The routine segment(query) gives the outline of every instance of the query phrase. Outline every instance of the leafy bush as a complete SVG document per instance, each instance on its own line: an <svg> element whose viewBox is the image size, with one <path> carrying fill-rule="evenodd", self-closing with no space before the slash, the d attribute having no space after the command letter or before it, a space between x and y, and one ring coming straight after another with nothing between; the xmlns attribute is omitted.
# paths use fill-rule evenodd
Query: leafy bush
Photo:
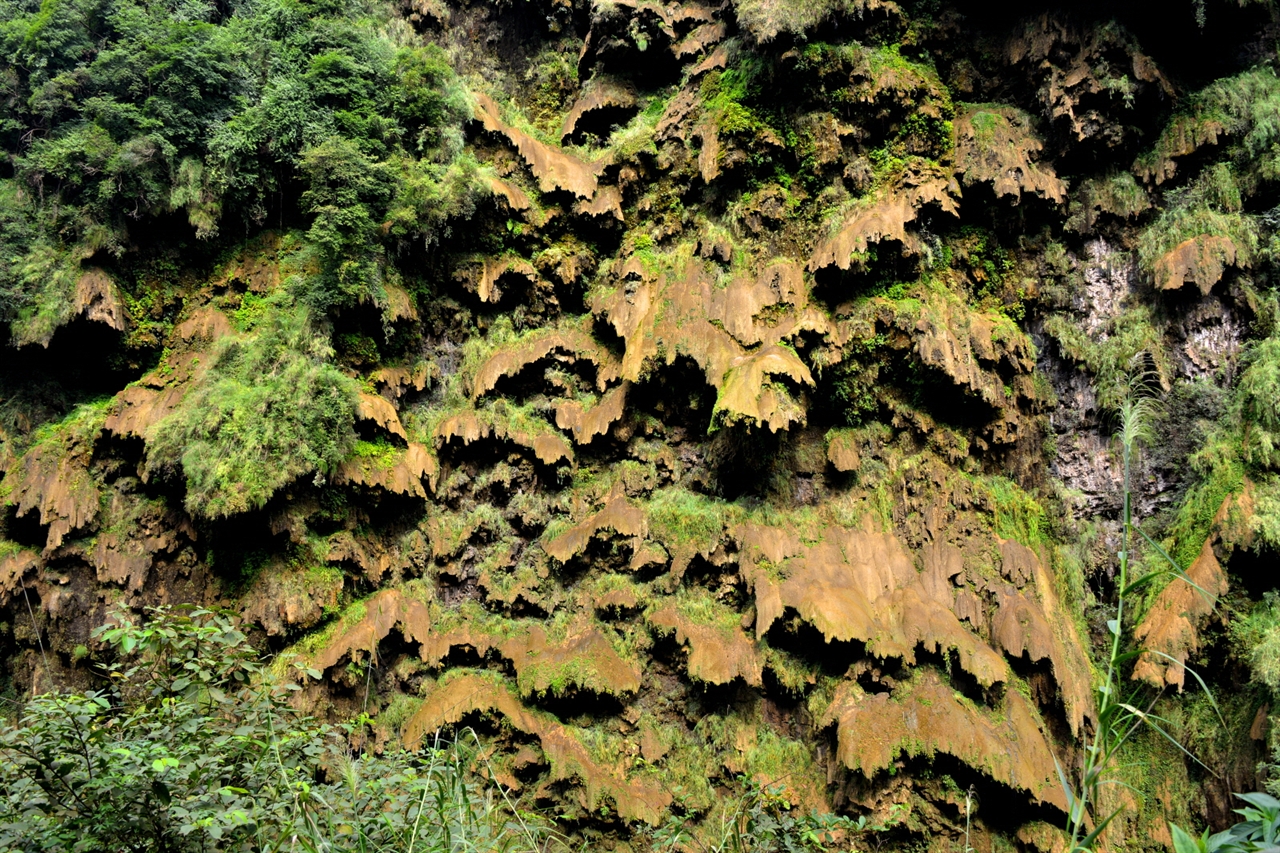
<svg viewBox="0 0 1280 853"><path fill-rule="evenodd" d="M378 225L393 193L396 176L388 164L379 162L366 154L351 140L333 137L310 149L302 156L301 169L308 179L309 187L302 195L302 206L314 217L307 236L318 248L322 257L325 281L306 289L304 298L315 308L323 312L334 305L352 304L370 296L378 276L376 253Z"/></svg>
<svg viewBox="0 0 1280 853"><path fill-rule="evenodd" d="M483 783L467 770L475 760L475 750L439 741L416 755L396 750L380 756L349 754L341 731L299 714L287 701L298 686L271 678L244 637L225 616L209 611L157 608L146 625L135 624L125 613L96 633L120 657L108 690L37 697L28 704L17 727L0 728L0 853L119 851L371 851L395 850L404 853L539 850L547 837L514 809L497 786Z"/></svg>
<svg viewBox="0 0 1280 853"><path fill-rule="evenodd" d="M1139 159L1139 170L1163 180L1171 177L1180 169L1179 158L1195 163L1187 154L1212 145L1222 145L1222 154L1183 187L1165 192L1165 210L1140 236L1138 247L1142 265L1151 272L1161 257L1184 241L1202 235L1228 238L1234 246L1236 266L1250 267L1259 251L1259 230L1256 218L1244 212L1244 202L1280 175L1280 80L1271 68L1259 67L1216 82L1187 98L1181 110L1172 118L1150 153Z"/></svg>
<svg viewBox="0 0 1280 853"><path fill-rule="evenodd" d="M1163 651L1140 648L1127 649L1126 605L1133 606L1136 593L1167 576L1191 583L1179 564L1151 538L1133 518L1133 464L1139 447L1153 439L1151 424L1160 403L1149 394L1148 376L1138 372L1131 377L1119 406L1118 437L1121 455L1122 484L1121 538L1114 604L1108 607L1106 625L1109 647L1102 679L1095 689L1096 713L1094 730L1084 734L1080 767L1067 771L1054 760L1067 805L1068 850L1072 853L1090 853L1100 847L1103 832L1125 808L1119 805L1108 811L1101 793L1105 787L1124 783L1116 776L1124 748L1140 730L1147 729L1161 736L1188 758L1201 763L1168 729L1168 720L1150 711L1155 704L1146 697L1142 682L1126 690L1126 670L1143 654L1179 663ZM1132 557L1138 536L1157 551L1163 564L1139 577L1133 577L1141 567ZM1212 694L1199 674L1187 667L1186 673L1196 680L1221 724L1222 718Z"/></svg>
<svg viewBox="0 0 1280 853"><path fill-rule="evenodd" d="M124 218L182 208L205 235L215 233L224 199L245 213L260 212L292 176L277 164L296 168L306 151L334 137L354 138L370 156L383 157L406 141L416 155L457 154L458 125L467 113L451 71L439 48L397 47L382 30L385 9L365 0L309 3L267 2L215 6L187 3L100 2L81 0L37 8L16 1L0 5L0 53L17 72L15 106L3 125L5 150L19 154L17 171L23 183L60 195L63 204L110 228L123 228ZM25 151L21 138L34 134Z"/></svg>
<svg viewBox="0 0 1280 853"><path fill-rule="evenodd" d="M1225 133L1231 143L1225 152L1236 163L1240 177L1248 183L1273 179L1278 173L1280 130L1280 80L1272 68L1261 66L1218 80L1186 99L1178 113L1172 118L1150 154L1140 159L1140 164L1152 169L1158 169L1160 161L1185 155L1188 141L1195 147L1217 141L1220 133Z"/></svg>
<svg viewBox="0 0 1280 853"><path fill-rule="evenodd" d="M47 292L43 277L24 274L38 252L77 262L99 251L124 253L138 224L180 211L200 238L214 238L225 225L262 224L269 210L283 218L298 210L311 217L330 275L314 281L341 285L318 301L325 307L381 295L369 261L384 241L435 237L451 215L468 210L474 191L474 162L462 156L462 125L469 113L464 91L441 48L394 41L385 26L390 9L378 0L235 0L225 4L83 0L41 4L0 0L0 65L7 69L0 142L13 176L0 181L0 322L15 322L22 312L50 315L68 304L64 294Z"/></svg>
<svg viewBox="0 0 1280 853"><path fill-rule="evenodd" d="M1230 624L1230 635L1238 655L1249 662L1253 681L1262 684L1273 693L1280 694L1280 595L1270 590L1248 613L1237 616Z"/></svg>
<svg viewBox="0 0 1280 853"><path fill-rule="evenodd" d="M286 305L283 292L260 303L247 335L223 337L216 346L211 366L173 412L149 431L147 466L152 472L181 468L187 486L186 505L190 512L208 517L228 516L262 506L277 490L305 474L332 472L353 448L357 384L330 363L333 353L326 337L314 331L304 308Z"/></svg>
<svg viewBox="0 0 1280 853"><path fill-rule="evenodd" d="M1248 805L1235 811L1246 819L1227 830L1211 835L1207 829L1200 837L1194 837L1177 825L1170 824L1175 853L1258 853L1276 849L1280 844L1280 801L1265 793L1235 794Z"/></svg>
<svg viewBox="0 0 1280 853"><path fill-rule="evenodd" d="M1251 344L1241 359L1242 370L1224 414L1206 426L1206 437L1200 449L1190 457L1191 465L1198 479L1187 492L1167 533L1173 540L1172 552L1181 562L1190 563L1198 553L1225 498L1243 488L1247 479L1256 485L1256 509L1249 524L1263 544L1273 547L1280 546L1280 432L1280 336L1273 336Z"/></svg>

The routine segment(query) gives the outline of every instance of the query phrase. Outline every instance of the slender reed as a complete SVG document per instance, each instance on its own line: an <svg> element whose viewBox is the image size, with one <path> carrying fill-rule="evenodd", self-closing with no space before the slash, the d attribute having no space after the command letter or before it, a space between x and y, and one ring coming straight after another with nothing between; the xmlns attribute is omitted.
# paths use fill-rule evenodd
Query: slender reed
<svg viewBox="0 0 1280 853"><path fill-rule="evenodd" d="M1123 682L1130 664L1144 652L1183 665L1161 651L1138 648L1124 650L1126 599L1158 578L1170 575L1191 584L1204 595L1160 545L1133 521L1132 469L1139 445L1152 438L1151 424L1160 409L1145 376L1137 373L1130 381L1119 408L1119 438L1123 471L1123 491L1121 548L1118 555L1117 590L1113 617L1106 622L1109 635L1109 652L1102 681L1098 687L1095 724L1091 733L1085 734L1078 778L1071 781L1059 763L1057 770L1068 803L1067 826L1071 853L1093 852L1102 833L1124 809L1118 808L1104 814L1099 811L1101 788L1108 785L1126 785L1115 773L1115 761L1120 750L1144 725L1153 729L1193 760L1202 763L1165 729L1166 721L1151 712L1160 694L1146 695L1141 685L1122 696ZM1166 566L1131 582L1135 533L1154 549ZM1216 712L1216 704L1199 674L1186 668L1207 695Z"/></svg>

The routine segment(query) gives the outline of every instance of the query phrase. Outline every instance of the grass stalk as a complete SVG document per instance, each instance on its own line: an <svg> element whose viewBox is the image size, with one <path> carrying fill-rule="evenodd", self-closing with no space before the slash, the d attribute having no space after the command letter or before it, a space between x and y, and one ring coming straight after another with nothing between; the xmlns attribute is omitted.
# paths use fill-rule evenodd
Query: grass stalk
<svg viewBox="0 0 1280 853"><path fill-rule="evenodd" d="M1126 651L1124 640L1127 597L1160 576L1172 575L1196 586L1163 548L1155 547L1167 566L1132 582L1130 578L1134 564L1132 550L1136 533L1149 543L1156 544L1133 520L1132 469L1140 444L1151 439L1151 423L1158 410L1158 402L1149 392L1145 376L1139 374L1129 380L1119 407L1119 437L1123 480L1121 548L1118 554L1118 579L1113 618L1106 621L1109 634L1109 653L1098 690L1094 730L1085 733L1078 777L1072 782L1059 764L1058 775L1068 803L1067 828L1070 853L1092 853L1106 827L1123 812L1121 807L1104 814L1099 811L1101 789L1108 785L1126 786L1113 772L1116 755L1143 725L1152 728L1193 760L1200 762L1161 725L1165 721L1151 712L1159 693L1144 698L1141 686L1122 696L1122 683L1130 664L1144 652L1167 658L1160 652L1137 648ZM1193 672L1195 679L1208 695L1204 682ZM1210 693L1210 703L1218 709Z"/></svg>

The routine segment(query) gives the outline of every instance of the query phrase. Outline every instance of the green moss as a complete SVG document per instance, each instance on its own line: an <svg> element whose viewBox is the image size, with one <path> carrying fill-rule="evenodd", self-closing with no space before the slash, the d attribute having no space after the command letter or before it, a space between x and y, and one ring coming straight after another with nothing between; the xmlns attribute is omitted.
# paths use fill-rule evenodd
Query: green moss
<svg viewBox="0 0 1280 853"><path fill-rule="evenodd" d="M424 700L420 697L400 693L396 693L377 716L376 723L383 731L386 736L397 737L407 722L421 706Z"/></svg>
<svg viewBox="0 0 1280 853"><path fill-rule="evenodd" d="M26 551L34 555L38 555L38 549L30 548L25 547L16 542L0 537L0 561Z"/></svg>
<svg viewBox="0 0 1280 853"><path fill-rule="evenodd" d="M1213 439L1199 451L1193 463L1201 473L1201 479L1187 491L1167 532L1171 540L1170 554L1184 569L1190 566L1199 554L1213 527L1213 520L1225 499L1243 488L1245 476L1244 467L1234 453L1235 447L1223 446L1219 438Z"/></svg>
<svg viewBox="0 0 1280 853"><path fill-rule="evenodd" d="M1006 477L987 477L981 483L987 494L992 508L994 533L1004 538L1016 540L1034 549L1051 544L1044 508L1038 501Z"/></svg>
<svg viewBox="0 0 1280 853"><path fill-rule="evenodd" d="M518 670L516 680L522 696L550 695L563 696L580 689L602 695L618 695L618 686L606 669L616 666L616 661L592 659L585 651L568 657L558 655L559 660L549 660L547 655L531 655ZM554 648L569 642L571 633L581 629L580 621L567 611L560 611L549 623L541 622L547 632L548 645ZM642 672L642 665L633 648L624 643L615 630L598 622L595 627L621 662L635 672Z"/></svg>
<svg viewBox="0 0 1280 853"><path fill-rule="evenodd" d="M243 336L221 338L215 346L211 366L172 413L149 431L147 466L153 472L181 471L187 487L185 503L191 513L206 517L229 516L262 506L280 489L303 475L331 473L355 444L354 421L358 386L329 363L333 352L324 338L314 330L305 310L274 298L260 303Z"/></svg>
<svg viewBox="0 0 1280 853"><path fill-rule="evenodd" d="M1235 161L1249 182L1272 179L1277 175L1278 155L1273 143L1280 138L1280 81L1271 67L1262 66L1218 80L1186 99L1177 114L1171 119L1150 153L1139 159L1138 167L1152 173L1167 168L1166 164L1185 153L1189 140L1195 148L1215 142L1225 133L1232 142L1223 154Z"/></svg>
<svg viewBox="0 0 1280 853"><path fill-rule="evenodd" d="M766 668L772 672L782 687L796 695L803 695L816 683L821 671L820 667L812 661L803 659L783 650L775 648L768 643L767 638L763 638L759 642Z"/></svg>
<svg viewBox="0 0 1280 853"><path fill-rule="evenodd" d="M499 540L505 539L513 534L512 528L499 508L490 503L479 503L468 509L460 510L446 510L438 512L428 521L429 536L435 556L446 557L455 555L469 542L475 539L480 531L484 531L490 536Z"/></svg>
<svg viewBox="0 0 1280 853"><path fill-rule="evenodd" d="M901 125L899 136L907 150L916 153L924 153L934 159L944 156L951 149L953 137L953 124L950 119L939 116L930 116L919 113L912 113ZM947 108L943 115L950 115L953 111Z"/></svg>
<svg viewBox="0 0 1280 853"><path fill-rule="evenodd" d="M339 361L357 369L365 369L378 365L382 359L377 343L367 335L358 333L344 333L337 336L336 347Z"/></svg>
<svg viewBox="0 0 1280 853"><path fill-rule="evenodd" d="M1013 270L1013 260L992 232L972 226L963 226L957 235L949 240L945 260L950 267L966 275L974 288L974 295L979 302L997 294L1006 277Z"/></svg>
<svg viewBox="0 0 1280 853"><path fill-rule="evenodd" d="M130 349L153 351L169 339L174 326L174 321L182 305L181 298L185 291L181 283L185 271L170 258L155 258L146 264L133 287L117 287L116 291L124 304L127 318L124 346Z"/></svg>
<svg viewBox="0 0 1280 853"><path fill-rule="evenodd" d="M78 405L59 421L43 424L32 433L30 447L52 447L56 445L92 445L101 433L113 398L109 397L101 397Z"/></svg>
<svg viewBox="0 0 1280 853"><path fill-rule="evenodd" d="M295 643L289 646L276 656L270 667L271 672L279 677L289 673L292 661L309 661L330 644L336 634L349 629L367 616L367 597L348 604L335 619L330 620L317 629L309 632Z"/></svg>
<svg viewBox="0 0 1280 853"><path fill-rule="evenodd" d="M996 130L1008 122L1000 114L983 111L978 111L972 115L971 120L976 140L980 145L989 146L993 141Z"/></svg>
<svg viewBox="0 0 1280 853"><path fill-rule="evenodd" d="M844 349L844 359L828 371L832 379L832 395L840 416L849 427L857 427L871 419L880 409L879 385L882 363L889 355L888 334L879 333L853 339Z"/></svg>
<svg viewBox="0 0 1280 853"><path fill-rule="evenodd" d="M373 466L384 471L390 470L396 464L400 449L381 436L373 441L358 440L354 443L349 457L358 461L363 464Z"/></svg>
<svg viewBox="0 0 1280 853"><path fill-rule="evenodd" d="M700 587L681 587L673 597L665 598L655 602L654 607L673 605L679 615L690 623L712 628L729 633L736 633L740 629L741 613L718 599L709 591Z"/></svg>
<svg viewBox="0 0 1280 853"><path fill-rule="evenodd" d="M705 109L715 120L720 133L728 135L754 136L765 131L777 134L762 118L744 103L758 92L757 65L749 64L713 72L705 76L701 84L700 93Z"/></svg>
<svg viewBox="0 0 1280 853"><path fill-rule="evenodd" d="M726 502L678 487L668 487L654 493L644 508L649 524L650 537L671 551L685 549L700 553L708 553L715 548L724 530L727 516L731 511Z"/></svg>
<svg viewBox="0 0 1280 853"><path fill-rule="evenodd" d="M1115 759L1112 772L1116 787L1124 786L1135 807L1124 809L1118 817L1119 829L1134 837L1142 837L1166 830L1166 821L1184 825L1195 823L1192 816L1203 812L1203 792L1187 771L1189 763L1184 754L1153 726L1143 726L1123 745ZM1150 712L1160 717L1162 727L1169 735L1210 760L1211 767L1223 767L1221 760L1215 761L1211 752L1206 752L1196 730L1210 721L1213 711L1196 697L1188 696L1176 700L1164 699ZM1235 720L1234 732L1247 735L1248 723L1239 728L1240 720ZM1212 727L1220 728L1221 724L1215 720Z"/></svg>
<svg viewBox="0 0 1280 853"><path fill-rule="evenodd" d="M1136 180L1131 172L1114 172L1100 178L1087 178L1072 195L1069 215L1065 223L1065 229L1080 234L1092 233L1101 214L1106 214L1125 221L1132 220L1151 207L1151 201L1147 192Z"/></svg>
<svg viewBox="0 0 1280 853"><path fill-rule="evenodd" d="M1204 441L1189 459L1196 478L1178 506L1173 521L1166 530L1166 546L1176 561L1186 569L1196 559L1207 537L1214 531L1214 520L1227 497L1241 493L1249 479L1257 484L1254 512L1245 529L1237 513L1230 514L1220 532L1229 544L1243 543L1254 533L1272 548L1280 544L1280 499L1274 472L1280 468L1280 378L1280 339L1274 336L1253 344L1241 359L1244 368L1226 411L1205 429Z"/></svg>
<svg viewBox="0 0 1280 853"><path fill-rule="evenodd" d="M548 612L556 611L565 601L564 589L552 580L548 556L539 548L527 548L521 552L515 566L510 566L513 555L507 546L500 551L503 562L481 576L480 581L484 588L487 600L492 607L511 610L520 607L534 606Z"/></svg>
<svg viewBox="0 0 1280 853"><path fill-rule="evenodd" d="M1193 202L1168 209L1140 235L1138 243L1139 258L1144 270L1151 274L1155 273L1157 264L1163 256L1187 240L1204 235L1229 238L1236 249L1236 263L1243 267L1249 266L1258 245L1257 228L1252 219L1239 212L1239 194L1235 190L1233 200L1237 209L1223 209L1217 206L1199 205Z"/></svg>
<svg viewBox="0 0 1280 853"><path fill-rule="evenodd" d="M1045 332L1055 339L1066 357L1081 365L1093 375L1099 404L1105 409L1114 411L1122 399L1131 373L1140 356L1149 357L1161 381L1173 374L1164 337L1158 326L1153 308L1145 303L1124 308L1119 316L1106 322L1105 334L1088 333L1075 318L1060 314L1054 314L1045 319Z"/></svg>
<svg viewBox="0 0 1280 853"><path fill-rule="evenodd" d="M558 133L564 112L571 103L578 88L578 81L575 57L557 45L550 45L530 61L524 79L532 94L523 102L532 123L542 135L549 139Z"/></svg>
<svg viewBox="0 0 1280 853"><path fill-rule="evenodd" d="M633 599L637 606L645 606L651 599L651 589L645 584L639 583L627 575L611 572L597 574L587 582L587 587L580 599L595 606L606 597L616 595L625 599Z"/></svg>
<svg viewBox="0 0 1280 853"><path fill-rule="evenodd" d="M78 456L87 462L103 429L111 400L104 398L78 405L60 420L42 424L21 441L15 441L7 447L14 455L23 457L16 465L38 468L46 478L58 477L61 488L79 498L88 498L92 495L99 495L96 475L91 473L86 465L70 465L64 473L57 473L64 460ZM18 476L0 478L0 504L7 503L18 480Z"/></svg>
<svg viewBox="0 0 1280 853"><path fill-rule="evenodd" d="M497 641L514 636L520 631L520 623L491 611L475 600L466 599L453 606L447 606L437 601L431 601L430 606L432 632L442 635L465 627L476 634L489 636Z"/></svg>
<svg viewBox="0 0 1280 853"><path fill-rule="evenodd" d="M15 344L49 343L58 328L70 321L75 303L74 294L77 281L82 272L78 252L40 240L28 250L16 272L19 284L15 289L25 291L25 299L18 301L11 320L10 329ZM0 204L10 201L0 194Z"/></svg>

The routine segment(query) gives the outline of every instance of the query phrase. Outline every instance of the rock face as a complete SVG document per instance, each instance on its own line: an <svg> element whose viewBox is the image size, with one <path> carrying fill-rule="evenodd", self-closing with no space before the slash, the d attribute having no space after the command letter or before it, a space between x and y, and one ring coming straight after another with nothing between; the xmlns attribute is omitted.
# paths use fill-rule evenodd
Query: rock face
<svg viewBox="0 0 1280 853"><path fill-rule="evenodd" d="M735 784L777 784L797 807L884 818L910 810L891 843L958 842L970 822L977 846L1058 851L1066 800L1055 765L1072 768L1094 720L1094 666L1118 543L1121 471L1112 438L1123 383L1174 401L1135 471L1136 512L1156 541L1195 540L1189 578L1155 591L1134 636L1151 647L1132 674L1146 684L1182 687L1261 514L1244 473L1213 494L1213 523L1187 522L1213 424L1223 421L1249 337L1269 334L1263 244L1275 222L1246 212L1267 176L1211 198L1206 161L1250 132L1222 118L1190 121L1204 99L1120 21L1055 8L1022 20L879 0L545 1L500 4L436 1L406 5L404 40L439 43L456 70L472 201L426 248L396 236L369 253L382 289L339 310L304 305L297 283L318 274L305 230L253 235L215 264L177 261L181 283L131 280L92 266L74 284L72 312L137 369L104 391L54 370L72 323L38 338L40 375L0 367L0 680L15 695L77 677L72 654L111 606L191 601L233 607L271 650L295 652L325 677L302 694L318 715L374 714L379 740L417 746L443 728L476 725L500 780L591 838L620 846L677 812L709 833ZM315 464L256 508L213 519L184 509L185 465L148 465L160 429L266 312L303 311L292 346L351 381L354 415L338 465ZM1115 825L1109 844L1163 830L1171 790L1190 783L1178 757L1133 784L1145 800ZM1237 36L1230 57L1271 49L1263 35ZM1212 9L1235 23L1262 12L1230 5ZM981 808L966 815L963 789L981 790ZM45 646L65 670L42 671Z"/></svg>

